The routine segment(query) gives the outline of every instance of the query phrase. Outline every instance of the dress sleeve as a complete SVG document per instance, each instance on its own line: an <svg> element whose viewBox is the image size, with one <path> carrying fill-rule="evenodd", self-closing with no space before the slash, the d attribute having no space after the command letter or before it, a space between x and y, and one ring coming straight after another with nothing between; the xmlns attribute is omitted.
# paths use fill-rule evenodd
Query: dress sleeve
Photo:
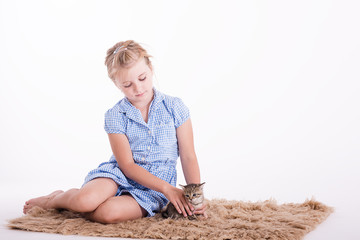
<svg viewBox="0 0 360 240"><path fill-rule="evenodd" d="M124 114L118 111L114 111L112 108L105 113L105 119L104 128L105 130L108 134L113 133L125 134L126 132L126 125L127 123L125 118L124 120Z"/></svg>
<svg viewBox="0 0 360 240"><path fill-rule="evenodd" d="M188 108L187 107L180 98L174 98L174 105L173 112L175 123L175 128L177 128L183 124L190 116L190 113Z"/></svg>

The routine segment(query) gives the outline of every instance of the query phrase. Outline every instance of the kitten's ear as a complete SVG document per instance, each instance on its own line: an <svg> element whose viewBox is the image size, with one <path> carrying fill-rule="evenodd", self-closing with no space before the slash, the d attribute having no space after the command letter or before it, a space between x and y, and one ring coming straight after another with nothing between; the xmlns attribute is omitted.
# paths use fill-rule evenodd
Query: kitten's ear
<svg viewBox="0 0 360 240"><path fill-rule="evenodd" d="M185 187L185 186L180 184L179 185L183 190Z"/></svg>
<svg viewBox="0 0 360 240"><path fill-rule="evenodd" d="M201 188L202 189L203 189L203 185L206 183L204 182L199 185Z"/></svg>

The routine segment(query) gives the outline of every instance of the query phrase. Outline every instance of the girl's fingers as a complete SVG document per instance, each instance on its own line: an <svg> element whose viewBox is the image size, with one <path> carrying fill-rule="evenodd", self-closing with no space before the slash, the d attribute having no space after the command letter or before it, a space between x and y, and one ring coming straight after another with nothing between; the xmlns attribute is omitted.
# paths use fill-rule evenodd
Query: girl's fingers
<svg viewBox="0 0 360 240"><path fill-rule="evenodd" d="M203 215L205 212L205 210L200 209L196 209L198 210L194 211L194 214L198 214Z"/></svg>
<svg viewBox="0 0 360 240"><path fill-rule="evenodd" d="M193 215L194 207L189 203L187 201L183 195L183 191L175 188L176 190L177 191L169 192L169 196L168 198L173 204L178 213L184 215L184 217L187 217L189 215Z"/></svg>
<svg viewBox="0 0 360 240"><path fill-rule="evenodd" d="M184 201L186 202L182 202L184 207L185 207L185 209L189 216L190 215L191 216L192 215L192 211L191 208L194 208L192 206L190 207L188 202L185 200Z"/></svg>
<svg viewBox="0 0 360 240"><path fill-rule="evenodd" d="M192 204L185 200L186 201L186 205L190 211L192 213L193 213L195 209L194 208Z"/></svg>
<svg viewBox="0 0 360 240"><path fill-rule="evenodd" d="M187 213L185 208L184 207L183 203L180 201L179 204L180 208L182 213L179 213L184 215L184 217L187 217Z"/></svg>
<svg viewBox="0 0 360 240"><path fill-rule="evenodd" d="M181 203L181 199L178 203L177 201L175 205L174 203L174 205L177 210L179 214L183 214L185 218L187 216L186 211L182 202Z"/></svg>
<svg viewBox="0 0 360 240"><path fill-rule="evenodd" d="M200 214L205 216L207 207L207 205L203 205L203 206L195 211L194 210L194 214Z"/></svg>
<svg viewBox="0 0 360 240"><path fill-rule="evenodd" d="M176 209L178 210L179 214L185 215L183 216L186 217L188 216L186 215L192 215L192 212L189 207L185 199L185 202L184 202L180 200L176 205Z"/></svg>
<svg viewBox="0 0 360 240"><path fill-rule="evenodd" d="M180 215L181 213L182 215L182 212L179 205L176 203L174 204L173 204L176 209Z"/></svg>

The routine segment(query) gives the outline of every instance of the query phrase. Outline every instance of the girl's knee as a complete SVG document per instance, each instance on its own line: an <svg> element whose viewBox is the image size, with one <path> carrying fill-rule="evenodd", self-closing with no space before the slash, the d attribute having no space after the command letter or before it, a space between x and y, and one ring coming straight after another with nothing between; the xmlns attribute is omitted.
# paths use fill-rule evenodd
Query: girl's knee
<svg viewBox="0 0 360 240"><path fill-rule="evenodd" d="M143 217L145 217L147 213L145 210L140 212L136 209L127 208L126 206L122 206L121 204L109 204L109 202L107 203L101 204L98 209L94 212L93 216L95 221L98 221L104 223L117 223L129 220L134 220Z"/></svg>
<svg viewBox="0 0 360 240"><path fill-rule="evenodd" d="M97 209L100 204L101 204L111 197L115 195L117 190L118 186L112 179L104 178L96 178L84 185L72 199L71 204L75 211L82 212L91 212Z"/></svg>
<svg viewBox="0 0 360 240"><path fill-rule="evenodd" d="M118 223L125 221L127 219L123 219L120 213L108 213L110 214L103 215L102 219L100 221L103 223L109 224Z"/></svg>
<svg viewBox="0 0 360 240"><path fill-rule="evenodd" d="M73 210L80 212L90 212L95 211L97 207L102 203L100 201L99 203L99 198L95 192L89 191L81 191L81 190L73 197L72 202L72 203L75 209Z"/></svg>
<svg viewBox="0 0 360 240"><path fill-rule="evenodd" d="M107 204L103 204L98 208L96 213L100 221L104 223L117 223L128 220L128 219L125 218L124 213L121 208L115 205Z"/></svg>
<svg viewBox="0 0 360 240"><path fill-rule="evenodd" d="M138 219L143 217L144 216L134 215L130 215L125 213L119 212L110 212L110 213L103 215L100 221L100 222L108 224L111 224L123 222L125 221Z"/></svg>

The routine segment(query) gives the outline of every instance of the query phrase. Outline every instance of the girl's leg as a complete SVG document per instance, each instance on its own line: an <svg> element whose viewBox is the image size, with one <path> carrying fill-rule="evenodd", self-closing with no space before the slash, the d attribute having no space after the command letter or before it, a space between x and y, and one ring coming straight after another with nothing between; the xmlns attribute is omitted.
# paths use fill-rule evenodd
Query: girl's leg
<svg viewBox="0 0 360 240"><path fill-rule="evenodd" d="M81 189L71 189L65 192L61 191L56 191L49 195L32 199L26 202L24 208L25 215L32 207L37 206L41 207L45 209L56 208L63 208L79 212L91 212L95 210L100 204L104 202L109 198L116 195L117 190L118 186L112 179L106 178L97 178L85 184Z"/></svg>
<svg viewBox="0 0 360 240"><path fill-rule="evenodd" d="M128 220L132 220L147 216L147 211L141 207L131 195L123 195L121 196L111 197L101 204L95 211L90 213L86 213L84 216L91 220L102 223L116 223Z"/></svg>

